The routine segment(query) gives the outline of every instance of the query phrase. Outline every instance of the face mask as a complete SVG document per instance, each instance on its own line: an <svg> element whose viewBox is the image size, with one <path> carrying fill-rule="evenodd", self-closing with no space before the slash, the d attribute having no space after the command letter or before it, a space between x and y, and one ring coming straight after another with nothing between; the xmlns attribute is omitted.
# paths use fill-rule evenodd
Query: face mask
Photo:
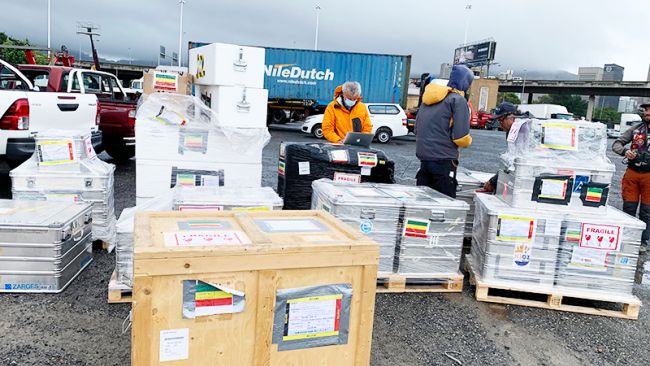
<svg viewBox="0 0 650 366"><path fill-rule="evenodd" d="M344 98L344 104L348 107L352 107L356 104L356 100L350 100L346 98Z"/></svg>

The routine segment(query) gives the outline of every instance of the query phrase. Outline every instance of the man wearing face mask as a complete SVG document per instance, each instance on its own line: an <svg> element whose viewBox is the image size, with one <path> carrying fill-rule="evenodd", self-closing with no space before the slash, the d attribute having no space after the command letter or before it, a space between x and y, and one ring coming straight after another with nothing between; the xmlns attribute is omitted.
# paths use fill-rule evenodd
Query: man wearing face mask
<svg viewBox="0 0 650 366"><path fill-rule="evenodd" d="M474 75L470 69L462 65L454 65L451 72L449 81L446 86L430 83L425 87L415 124L416 134L416 156L421 162L420 168L416 176L417 185L429 187L455 199L457 187L456 172L458 164L459 148L468 148L472 141L470 134L470 111L467 100L469 91Z"/></svg>
<svg viewBox="0 0 650 366"><path fill-rule="evenodd" d="M497 106L495 110L491 119L491 122L497 121L500 127L505 131L506 139L508 136L509 132L515 121L517 116L521 114L518 110L516 105L508 102L503 102ZM483 191L487 192L494 193L496 189L497 183L498 175L494 175L490 180L484 183Z"/></svg>
<svg viewBox="0 0 650 366"><path fill-rule="evenodd" d="M326 108L322 122L322 129L324 137L329 141L333 143L342 143L348 132L372 133L372 125L366 105L361 102L361 87L359 83L354 81L348 81L335 89L334 99Z"/></svg>

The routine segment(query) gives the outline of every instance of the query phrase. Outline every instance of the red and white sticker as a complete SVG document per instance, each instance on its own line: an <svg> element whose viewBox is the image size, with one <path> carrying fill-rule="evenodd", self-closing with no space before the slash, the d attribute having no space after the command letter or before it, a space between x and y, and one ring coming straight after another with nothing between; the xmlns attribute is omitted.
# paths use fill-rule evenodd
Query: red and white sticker
<svg viewBox="0 0 650 366"><path fill-rule="evenodd" d="M338 172L334 172L334 176L333 179L334 183L352 183L357 184L361 183L361 175L359 174L343 173Z"/></svg>
<svg viewBox="0 0 650 366"><path fill-rule="evenodd" d="M583 223L582 226L580 242L579 246L583 248L599 249L609 251L618 251L621 235L621 227L612 225L602 225Z"/></svg>
<svg viewBox="0 0 650 366"><path fill-rule="evenodd" d="M181 231L177 232L168 232L164 233L165 246L170 247L201 246L232 245L243 244L250 244L251 242L244 232L238 231Z"/></svg>
<svg viewBox="0 0 650 366"><path fill-rule="evenodd" d="M86 155L88 159L92 160L96 158L96 153L93 147L91 138L89 137L88 137L84 139L84 143Z"/></svg>

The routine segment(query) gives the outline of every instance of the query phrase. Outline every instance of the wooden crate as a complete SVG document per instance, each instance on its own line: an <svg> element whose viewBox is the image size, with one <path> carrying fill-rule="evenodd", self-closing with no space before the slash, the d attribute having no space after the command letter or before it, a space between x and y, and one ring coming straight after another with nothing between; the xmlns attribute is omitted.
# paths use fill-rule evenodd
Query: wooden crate
<svg viewBox="0 0 650 366"><path fill-rule="evenodd" d="M376 293L393 293L416 292L462 292L463 287L464 275L459 272L454 275L438 275L417 277L392 274L385 277L379 276ZM426 279L427 284L417 283L417 279Z"/></svg>
<svg viewBox="0 0 650 366"><path fill-rule="evenodd" d="M117 279L117 275L116 271L113 271L109 281L108 288L108 303L131 303L132 301L131 290L126 290L118 284Z"/></svg>
<svg viewBox="0 0 650 366"><path fill-rule="evenodd" d="M524 306L579 313L628 319L634 320L638 319L641 302L635 295L604 294L568 289L550 289L546 290L538 288L532 289L524 285L517 286L485 281L473 270L471 258L465 257L465 267L470 277L470 284L475 286L475 296L478 301L512 305ZM621 310L606 309L599 306L599 303L616 304ZM569 304L577 301L579 305Z"/></svg>
<svg viewBox="0 0 650 366"><path fill-rule="evenodd" d="M328 214L320 211L275 211L271 212L233 212L211 213L193 212L138 213L135 226L132 348L132 365L160 365L161 331L183 329L188 329L189 336L181 335L182 343L187 340L189 352L186 359L162 363L173 365L306 365L317 363L333 365L369 365L373 321L377 268L379 253L378 245ZM274 321L277 290L344 283L351 284L352 292L349 315L348 343L292 350L280 350L274 342ZM243 312L197 317L193 319L183 318L183 280L198 280L243 292L245 296L245 308ZM165 245L165 238L189 222L207 222L230 230L243 232L250 240L251 244L170 247ZM284 226L291 222L291 230L284 232L263 231L257 220L281 220ZM320 232L302 231L296 220L311 220L319 225ZM167 341L162 347L170 347Z"/></svg>

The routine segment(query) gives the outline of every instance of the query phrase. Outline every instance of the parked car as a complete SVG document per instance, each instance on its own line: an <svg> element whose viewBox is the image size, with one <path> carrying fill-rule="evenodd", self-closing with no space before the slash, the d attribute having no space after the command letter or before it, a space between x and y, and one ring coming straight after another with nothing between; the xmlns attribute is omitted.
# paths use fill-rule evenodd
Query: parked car
<svg viewBox="0 0 650 366"><path fill-rule="evenodd" d="M67 93L52 93L41 91L41 86L36 86L23 74L19 70L0 58L0 161L4 161L12 167L18 166L33 155L35 144L33 136L37 132L48 129L71 130L86 131L92 134L92 146L100 150L102 142L101 132L97 131L97 125L99 118L99 108L96 96Z"/></svg>
<svg viewBox="0 0 650 366"><path fill-rule="evenodd" d="M409 131L407 127L407 117L400 105L389 103L366 103L369 113L373 128L372 132L375 136L376 140L381 143L388 143L392 137L407 135ZM323 114L318 114L307 117L301 127L302 132L310 134L317 138L323 138L322 125Z"/></svg>
<svg viewBox="0 0 650 366"><path fill-rule="evenodd" d="M16 66L33 84L41 86L41 91L96 95L99 105L99 129L103 134L103 146L107 153L116 160L127 160L135 155L135 147L126 141L135 137L135 115L137 104L137 95L130 96L124 89L115 75L106 72L51 65L37 65L28 64Z"/></svg>
<svg viewBox="0 0 650 366"><path fill-rule="evenodd" d="M616 139L621 137L621 132L612 128L608 128L607 130L607 134L608 138L614 138Z"/></svg>

